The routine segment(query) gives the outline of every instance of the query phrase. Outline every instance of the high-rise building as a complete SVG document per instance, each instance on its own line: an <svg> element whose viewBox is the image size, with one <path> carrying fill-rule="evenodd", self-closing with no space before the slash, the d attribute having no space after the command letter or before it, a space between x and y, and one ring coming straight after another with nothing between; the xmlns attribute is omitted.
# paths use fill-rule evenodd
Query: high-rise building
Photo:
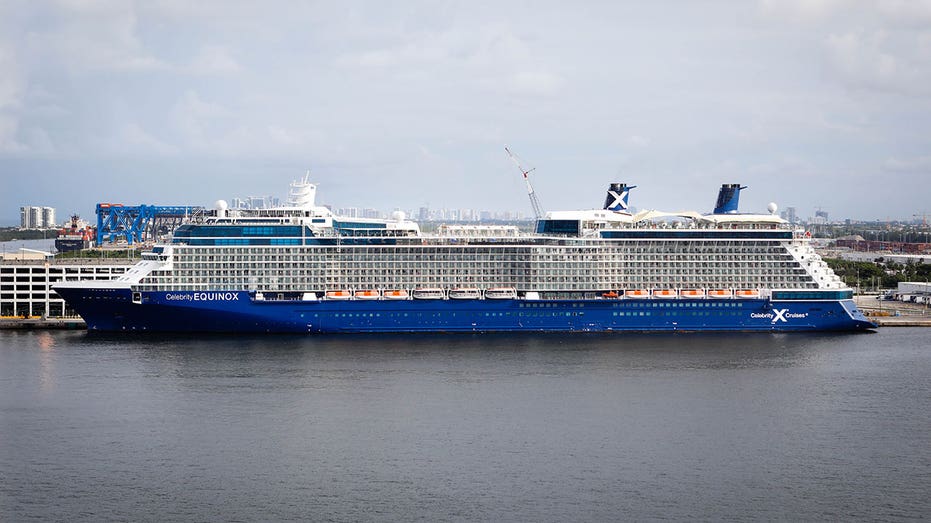
<svg viewBox="0 0 931 523"><path fill-rule="evenodd" d="M43 227L42 216L42 211L41 207L30 206L29 209L29 218L30 228L35 228L37 229Z"/></svg>
<svg viewBox="0 0 931 523"><path fill-rule="evenodd" d="M780 214L782 218L791 223L797 223L797 216L795 207L786 207Z"/></svg>
<svg viewBox="0 0 931 523"><path fill-rule="evenodd" d="M56 224L55 209L51 207L42 207L42 215L43 227L50 228L55 227Z"/></svg>
<svg viewBox="0 0 931 523"><path fill-rule="evenodd" d="M55 209L51 207L29 206L22 206L20 210L21 214L21 221L20 228L27 229L50 228L56 226L55 219Z"/></svg>

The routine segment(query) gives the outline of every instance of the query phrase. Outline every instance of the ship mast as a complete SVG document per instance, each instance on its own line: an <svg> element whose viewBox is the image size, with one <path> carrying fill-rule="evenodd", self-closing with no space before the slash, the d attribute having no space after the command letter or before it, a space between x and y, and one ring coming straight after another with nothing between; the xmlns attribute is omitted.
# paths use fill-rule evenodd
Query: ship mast
<svg viewBox="0 0 931 523"><path fill-rule="evenodd" d="M515 164L520 171L527 185L528 194L535 217L538 220L543 217L543 211L539 201L536 195L528 175L536 168L532 168L528 170L523 168L518 158L505 145L505 150L510 158Z"/></svg>

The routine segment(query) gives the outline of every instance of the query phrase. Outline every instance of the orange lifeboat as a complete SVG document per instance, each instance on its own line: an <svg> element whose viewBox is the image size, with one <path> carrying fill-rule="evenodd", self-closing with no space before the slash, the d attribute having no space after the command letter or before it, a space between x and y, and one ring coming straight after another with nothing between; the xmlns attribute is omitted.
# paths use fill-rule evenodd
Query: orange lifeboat
<svg viewBox="0 0 931 523"><path fill-rule="evenodd" d="M700 298L705 296L705 291L701 289L684 289L680 291L680 296L691 298Z"/></svg>
<svg viewBox="0 0 931 523"><path fill-rule="evenodd" d="M352 292L348 290L334 290L332 291L327 291L325 295L327 299L338 300L348 300L352 298Z"/></svg>
<svg viewBox="0 0 931 523"><path fill-rule="evenodd" d="M741 298L757 298L760 294L758 290L745 289L743 290L737 290L736 295Z"/></svg>
<svg viewBox="0 0 931 523"><path fill-rule="evenodd" d="M674 298L678 295L675 289L660 289L653 292L653 296L657 298Z"/></svg>
<svg viewBox="0 0 931 523"><path fill-rule="evenodd" d="M725 289L719 289L717 290L712 290L708 291L708 296L712 298L728 298L732 297L732 291Z"/></svg>
<svg viewBox="0 0 931 523"><path fill-rule="evenodd" d="M383 295L385 299L396 300L404 300L409 298L410 296L408 291L403 289L398 290L386 290Z"/></svg>
<svg viewBox="0 0 931 523"><path fill-rule="evenodd" d="M365 300L375 300L380 298L382 296L378 290L360 290L355 292L356 299Z"/></svg>
<svg viewBox="0 0 931 523"><path fill-rule="evenodd" d="M604 293L602 295L603 298L612 299L618 298L618 293L612 290Z"/></svg>
<svg viewBox="0 0 931 523"><path fill-rule="evenodd" d="M650 295L650 291L645 289L635 289L633 290L629 290L625 291L624 295L629 298L648 298Z"/></svg>

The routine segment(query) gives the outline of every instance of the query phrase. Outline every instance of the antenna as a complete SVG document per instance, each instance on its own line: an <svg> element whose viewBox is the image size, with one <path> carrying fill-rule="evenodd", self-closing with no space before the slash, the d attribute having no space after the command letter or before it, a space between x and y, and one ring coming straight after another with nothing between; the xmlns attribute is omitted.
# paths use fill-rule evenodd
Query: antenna
<svg viewBox="0 0 931 523"><path fill-rule="evenodd" d="M505 150L509 157L513 161L520 171L527 185L529 199L536 219L540 220L543 216L542 208L534 190L528 175L536 168L526 169L521 165L518 157L511 152L507 146L505 146Z"/></svg>

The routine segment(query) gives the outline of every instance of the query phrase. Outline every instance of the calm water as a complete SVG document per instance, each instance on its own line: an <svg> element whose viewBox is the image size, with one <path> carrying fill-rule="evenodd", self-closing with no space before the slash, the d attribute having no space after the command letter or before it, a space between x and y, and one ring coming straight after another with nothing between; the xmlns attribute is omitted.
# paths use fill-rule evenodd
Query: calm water
<svg viewBox="0 0 931 523"><path fill-rule="evenodd" d="M888 328L872 335L714 335L231 337L101 337L78 332L0 332L0 520L138 520L531 521L682 519L903 520L931 516L931 329Z"/></svg>

